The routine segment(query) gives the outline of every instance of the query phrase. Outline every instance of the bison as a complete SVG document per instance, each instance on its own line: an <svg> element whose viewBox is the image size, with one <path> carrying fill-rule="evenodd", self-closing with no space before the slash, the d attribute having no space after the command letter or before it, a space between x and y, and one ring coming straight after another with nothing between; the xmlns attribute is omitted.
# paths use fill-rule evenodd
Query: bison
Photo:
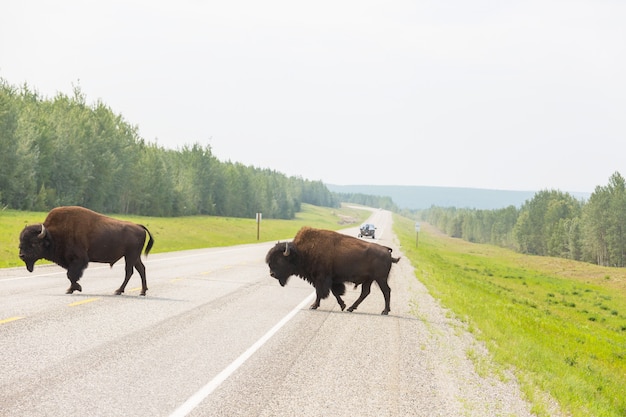
<svg viewBox="0 0 626 417"><path fill-rule="evenodd" d="M145 226L108 217L82 207L68 206L52 209L42 224L26 226L20 234L19 257L24 261L29 272L33 271L35 262L42 258L53 262L66 269L71 284L66 293L71 295L75 290L82 291L82 287L78 282L89 262L108 263L112 266L123 256L126 263L124 282L114 294L122 295L135 267L139 273L142 281L141 295L145 295L147 290L145 268L141 260L141 254L145 241L147 231L149 238L145 251L147 256L154 243L152 235Z"/></svg>
<svg viewBox="0 0 626 417"><path fill-rule="evenodd" d="M382 314L387 315L390 310L390 288L387 282L392 263L396 263L401 259L390 256L393 249L332 231L303 227L296 235L292 242L279 242L266 254L266 262L269 267L271 276L278 280L281 286L285 286L290 276L297 275L310 283L315 287L317 298L310 308L317 309L321 300L326 298L332 292L343 311L346 306L341 297L345 292L345 282L350 282L361 286L361 295L347 310L351 313L369 295L372 282L376 282L383 293L385 304Z"/></svg>

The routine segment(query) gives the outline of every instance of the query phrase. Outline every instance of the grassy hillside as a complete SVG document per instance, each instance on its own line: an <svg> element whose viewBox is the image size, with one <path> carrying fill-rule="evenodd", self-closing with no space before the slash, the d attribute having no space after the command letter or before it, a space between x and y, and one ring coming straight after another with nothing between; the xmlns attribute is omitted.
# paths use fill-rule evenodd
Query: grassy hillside
<svg viewBox="0 0 626 417"><path fill-rule="evenodd" d="M166 252L207 247L214 247L257 242L257 225L255 219L228 218L204 216L165 218L113 215L112 217L128 220L145 225L151 232L156 240L152 253ZM303 204L303 211L297 214L295 220L262 220L260 230L260 241L273 241L292 238L300 227L306 225L334 230L359 224L371 215L369 211L345 207L338 209L326 208ZM18 256L19 234L26 225L40 223L45 219L47 212L0 211L0 268L20 266L24 265Z"/></svg>
<svg viewBox="0 0 626 417"><path fill-rule="evenodd" d="M394 228L401 241L403 250L416 267L417 278L426 285L432 295L464 322L477 338L484 341L497 363L504 368L513 367L537 414L549 416L546 393L558 401L567 416L626 416L626 387L624 380L626 373L626 270L611 268L554 258L527 256L493 246L474 244L442 235L427 225L422 226L417 249L413 221L396 216Z"/></svg>

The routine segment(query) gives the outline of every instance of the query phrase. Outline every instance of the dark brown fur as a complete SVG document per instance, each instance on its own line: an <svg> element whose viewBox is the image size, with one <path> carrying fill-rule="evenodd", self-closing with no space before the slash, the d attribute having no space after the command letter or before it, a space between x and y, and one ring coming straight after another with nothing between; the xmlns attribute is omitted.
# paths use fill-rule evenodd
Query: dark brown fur
<svg viewBox="0 0 626 417"><path fill-rule="evenodd" d="M20 257L25 263L28 270L32 273L36 260L46 259L56 263L67 270L67 276L71 283L66 293L71 293L76 290L83 291L78 282L89 262L109 263L111 266L124 256L126 264L124 284L114 293L122 294L135 268L142 278L142 288L141 295L145 295L147 289L145 267L141 260L141 254L146 238L146 233L150 236L145 251L147 256L155 241L147 228L141 225L108 217L82 207L67 206L56 208L50 211L43 224L32 225L24 228L20 235Z"/></svg>
<svg viewBox="0 0 626 417"><path fill-rule="evenodd" d="M362 286L360 297L347 309L352 312L369 295L372 282L376 282L382 291L385 301L385 308L381 314L388 314L390 310L390 288L387 281L391 265L400 260L391 256L391 248L368 242L332 231L303 227L296 235L292 242L279 242L267 253L266 261L270 269L270 275L279 280L282 287L286 284L290 276L297 275L312 284L316 290L317 298L310 308L315 309L319 307L321 299L325 299L332 292L343 311L346 306L341 297L345 292L345 282L350 282Z"/></svg>

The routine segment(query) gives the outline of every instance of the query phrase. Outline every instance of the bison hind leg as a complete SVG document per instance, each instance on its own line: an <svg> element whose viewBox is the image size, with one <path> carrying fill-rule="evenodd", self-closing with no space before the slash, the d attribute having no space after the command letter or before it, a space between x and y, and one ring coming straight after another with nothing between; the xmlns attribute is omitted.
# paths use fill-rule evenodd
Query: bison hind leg
<svg viewBox="0 0 626 417"><path fill-rule="evenodd" d="M360 304L369 294L371 290L371 287L372 281L367 281L363 283L362 284L361 289L361 293L357 300L348 308L348 312L352 312L357 309L357 308Z"/></svg>
<svg viewBox="0 0 626 417"><path fill-rule="evenodd" d="M342 300L341 295L344 295L346 290L345 285L343 282L333 282L331 289L331 290L343 312L344 308L345 310L346 305L344 301Z"/></svg>

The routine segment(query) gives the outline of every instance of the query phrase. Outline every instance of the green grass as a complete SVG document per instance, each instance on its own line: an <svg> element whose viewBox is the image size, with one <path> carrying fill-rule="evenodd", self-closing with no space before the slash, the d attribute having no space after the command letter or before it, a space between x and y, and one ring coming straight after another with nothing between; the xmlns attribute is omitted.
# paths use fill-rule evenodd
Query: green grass
<svg viewBox="0 0 626 417"><path fill-rule="evenodd" d="M494 246L474 244L442 235L427 225L422 226L417 250L413 221L396 216L394 226L406 255L416 267L417 278L426 285L432 295L468 325L477 338L485 342L496 363L504 368L513 367L524 391L533 404L533 412L543 416L550 415L546 393L558 402L565 414L573 416L626 416L626 270L608 268L556 258L526 256Z"/></svg>
<svg viewBox="0 0 626 417"><path fill-rule="evenodd" d="M292 238L300 228L305 225L334 230L360 224L370 215L370 211L351 208L344 206L339 209L332 209L303 204L303 209L294 220L285 220L263 219L260 226L259 240L257 241L257 225L255 219L249 219L201 216L169 218L112 215L112 217L131 221L145 225L154 236L155 244L151 253L167 252L208 247L214 247L268 241L276 241ZM0 210L0 268L21 266L25 265L18 257L19 234L26 225L40 223L45 219L47 212L28 212L8 210Z"/></svg>

